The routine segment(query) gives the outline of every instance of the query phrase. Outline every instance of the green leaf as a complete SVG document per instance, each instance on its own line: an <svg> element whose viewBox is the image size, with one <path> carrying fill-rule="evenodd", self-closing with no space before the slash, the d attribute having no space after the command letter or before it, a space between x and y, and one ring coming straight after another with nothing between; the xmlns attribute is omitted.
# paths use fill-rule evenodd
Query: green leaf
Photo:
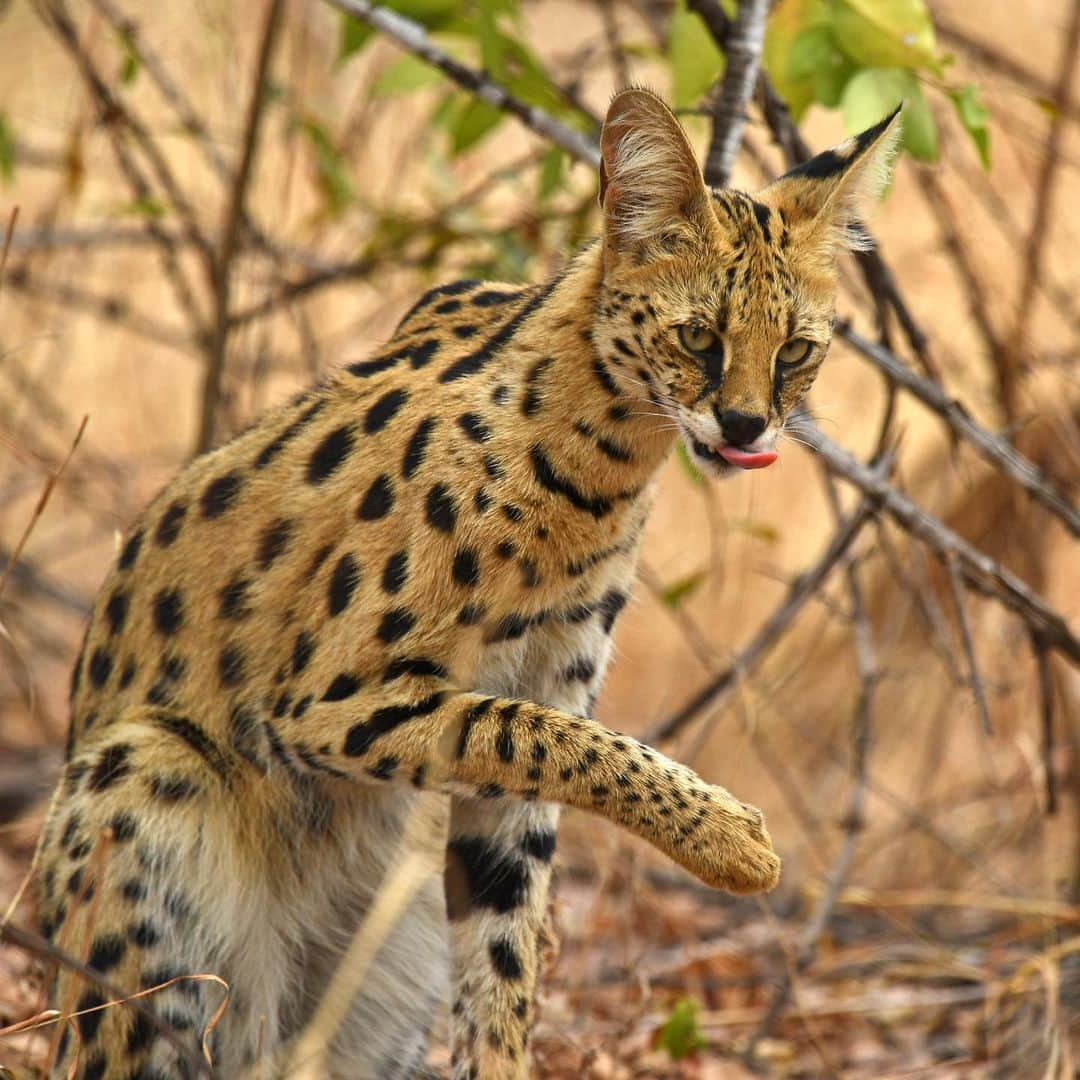
<svg viewBox="0 0 1080 1080"><path fill-rule="evenodd" d="M663 588L659 597L662 603L670 609L674 610L678 608L682 602L695 592L707 577L707 571L697 571L678 580Z"/></svg>
<svg viewBox="0 0 1080 1080"><path fill-rule="evenodd" d="M16 154L14 137L6 114L0 112L0 176L6 184L10 184L14 179Z"/></svg>
<svg viewBox="0 0 1080 1080"><path fill-rule="evenodd" d="M767 24L763 55L763 66L797 122L815 97L813 72L805 72L796 78L790 74L789 64L794 42L805 32L818 28L828 31L830 18L828 0L780 0L773 8Z"/></svg>
<svg viewBox="0 0 1080 1080"><path fill-rule="evenodd" d="M960 88L948 91L949 96L953 103L960 121L968 132L975 146L984 171L989 171L991 163L990 154L989 110L979 99L979 90L974 84L967 84Z"/></svg>
<svg viewBox="0 0 1080 1080"><path fill-rule="evenodd" d="M412 54L402 54L380 72L372 87L372 95L376 97L407 93L440 83L442 76L438 70Z"/></svg>
<svg viewBox="0 0 1080 1080"><path fill-rule="evenodd" d="M696 999L684 998L676 1003L668 1019L658 1030L654 1036L653 1043L656 1048L665 1050L673 1060L680 1060L709 1045L699 1027L697 1016L699 1007Z"/></svg>
<svg viewBox="0 0 1080 1080"><path fill-rule="evenodd" d="M464 103L450 118L448 124L451 145L450 150L452 156L460 155L477 143L488 134L504 119L504 115L500 110L477 98L467 98Z"/></svg>
<svg viewBox="0 0 1080 1080"><path fill-rule="evenodd" d="M923 0L831 0L831 26L837 43L857 65L914 70L926 69L940 75L942 65L935 55L936 43L932 20Z"/></svg>
<svg viewBox="0 0 1080 1080"><path fill-rule="evenodd" d="M306 138L312 151L315 166L317 183L323 195L325 210L333 216L338 216L354 201L355 195L347 164L324 126L314 117L304 117L299 120L300 129Z"/></svg>
<svg viewBox="0 0 1080 1080"><path fill-rule="evenodd" d="M676 445L676 457L685 474L694 485L701 486L705 484L705 478L691 458L683 442L679 440Z"/></svg>
<svg viewBox="0 0 1080 1080"><path fill-rule="evenodd" d="M357 53L361 51L374 34L374 29L367 24L343 12L339 22L339 30L337 63L341 64Z"/></svg>
<svg viewBox="0 0 1080 1080"><path fill-rule="evenodd" d="M789 82L800 85L809 84L813 100L831 108L838 105L847 82L855 70L854 65L838 47L830 29L824 25L815 25L799 34L792 42L787 61L787 74Z"/></svg>
<svg viewBox="0 0 1080 1080"><path fill-rule="evenodd" d="M166 216L168 208L164 202L151 196L144 196L118 207L118 214L133 215L155 220Z"/></svg>
<svg viewBox="0 0 1080 1080"><path fill-rule="evenodd" d="M685 0L678 0L671 17L668 30L668 55L672 79L671 102L674 108L685 108L695 105L723 72L726 61L700 17L686 8Z"/></svg>
<svg viewBox="0 0 1080 1080"><path fill-rule="evenodd" d="M904 103L903 122L903 145L912 156L925 161L937 161L938 147L936 124L924 97L918 79L909 71L899 69L867 68L856 73L845 87L841 104L847 131L853 134L872 126L899 105Z"/></svg>
<svg viewBox="0 0 1080 1080"><path fill-rule="evenodd" d="M122 59L118 74L119 81L124 85L129 85L133 83L138 74L141 67L141 62L136 49L132 30L127 27L121 27L117 32L117 37L122 53Z"/></svg>
<svg viewBox="0 0 1080 1080"><path fill-rule="evenodd" d="M548 200L560 186L565 172L566 156L558 147L551 147L542 155L538 189L538 196L541 201Z"/></svg>

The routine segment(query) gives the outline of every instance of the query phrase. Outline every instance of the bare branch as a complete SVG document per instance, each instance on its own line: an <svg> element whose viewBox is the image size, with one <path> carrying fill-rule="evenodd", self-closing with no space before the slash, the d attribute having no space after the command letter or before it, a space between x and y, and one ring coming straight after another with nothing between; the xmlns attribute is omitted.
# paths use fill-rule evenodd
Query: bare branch
<svg viewBox="0 0 1080 1080"><path fill-rule="evenodd" d="M952 432L968 441L987 460L1016 482L1036 500L1062 521L1074 536L1080 535L1080 513L1052 484L1042 471L1004 439L987 431L974 422L959 401L949 398L938 384L915 374L891 351L866 339L846 323L841 323L837 330L838 334L891 380L909 392L943 419Z"/></svg>
<svg viewBox="0 0 1080 1080"><path fill-rule="evenodd" d="M236 253L244 211L244 203L252 171L265 103L265 86L270 60L282 21L283 0L270 0L260 45L244 134L241 156L233 182L218 252L214 262L214 325L207 352L207 360L201 404L200 424L194 453L203 453L212 446L215 438L215 422L220 399L229 330L229 307L233 258Z"/></svg>
<svg viewBox="0 0 1080 1080"><path fill-rule="evenodd" d="M849 550L865 524L875 515L877 505L872 497L862 501L847 521L838 527L826 549L818 560L792 581L784 597L748 644L739 652L728 666L714 676L668 719L645 737L647 742L656 743L673 738L705 709L713 705L758 663L765 654L791 625L795 617ZM869 470L887 488L884 478L884 465Z"/></svg>
<svg viewBox="0 0 1080 1080"><path fill-rule="evenodd" d="M768 0L741 0L723 45L726 58L726 66L719 91L712 108L712 133L704 171L706 181L717 187L724 187L728 184L741 141L748 103L752 95L759 71L769 5Z"/></svg>
<svg viewBox="0 0 1080 1080"><path fill-rule="evenodd" d="M993 735L993 728L985 696L985 691L981 674L978 664L966 609L963 586L955 559L950 557L945 559L948 580L957 617L962 645L968 669L968 679L983 732L988 735Z"/></svg>
<svg viewBox="0 0 1080 1080"><path fill-rule="evenodd" d="M1037 634L1031 634L1031 646L1037 667L1040 698L1041 732L1041 754L1043 763L1046 800L1046 814L1054 814L1057 810L1057 793L1053 762L1054 740L1054 689L1047 648Z"/></svg>
<svg viewBox="0 0 1080 1080"><path fill-rule="evenodd" d="M1033 314L1034 298L1041 282L1047 231L1054 214L1054 197L1063 147L1066 119L1062 108L1069 100L1080 48L1080 2L1071 4L1071 15L1065 37L1064 51L1052 101L1055 109L1046 138L1044 155L1035 191L1035 214L1029 237L1024 265L1024 273L1018 296L1015 325L999 372L1001 401L1007 421L1013 421L1018 411L1018 386L1022 354Z"/></svg>
<svg viewBox="0 0 1080 1080"><path fill-rule="evenodd" d="M453 81L492 106L515 116L527 127L555 144L575 158L598 168L600 159L597 144L586 136L574 130L541 109L521 101L483 73L457 61L435 45L420 24L387 8L372 4L364 0L326 0L330 5L356 18L391 38L408 51L440 70Z"/></svg>
<svg viewBox="0 0 1080 1080"><path fill-rule="evenodd" d="M873 470L823 434L817 426L808 420L801 420L795 429L800 437L824 459L830 470L856 487L866 496L880 501L882 509L903 528L921 541L942 560L955 557L959 572L968 585L997 599L1021 617L1031 630L1041 633L1047 646L1060 651L1074 663L1080 663L1080 643L1064 619L1027 585L989 556L975 548L943 523L922 509Z"/></svg>
<svg viewBox="0 0 1080 1080"><path fill-rule="evenodd" d="M0 939L5 939L35 955L61 965L80 975L85 980L101 989L113 999L139 1014L156 1031L159 1036L170 1044L194 1075L211 1078L212 1074L209 1064L194 1052L194 1048L184 1043L169 1024L164 1021L152 1007L142 1001L140 996L133 996L126 994L100 973L57 947L37 933L0 921Z"/></svg>
<svg viewBox="0 0 1080 1080"><path fill-rule="evenodd" d="M82 45L75 27L61 0L35 0L35 7L46 26L50 28L72 56L84 80L98 102L101 118L111 136L110 143L119 168L137 200L150 201L153 196L151 187L126 146L117 129L117 120L122 121L136 138L180 214L189 237L203 255L207 270L212 274L212 253L195 220L190 206L184 198L152 139L141 124L113 93ZM146 231L159 241L162 264L179 303L189 318L195 337L202 338L202 316L194 293L161 226L151 216L146 223Z"/></svg>

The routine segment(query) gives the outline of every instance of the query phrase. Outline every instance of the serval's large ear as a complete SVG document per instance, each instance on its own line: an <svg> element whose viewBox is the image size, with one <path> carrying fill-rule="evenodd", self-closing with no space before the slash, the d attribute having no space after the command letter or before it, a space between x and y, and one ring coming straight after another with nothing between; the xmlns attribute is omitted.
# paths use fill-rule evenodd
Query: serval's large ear
<svg viewBox="0 0 1080 1080"><path fill-rule="evenodd" d="M888 181L901 130L898 107L893 113L872 127L819 154L773 182L758 195L760 200L782 211L790 226L811 225L831 249L840 246L862 251L869 245L869 239L860 225L860 214L866 203L881 193Z"/></svg>
<svg viewBox="0 0 1080 1080"><path fill-rule="evenodd" d="M610 103L601 136L600 200L604 215L605 245L609 254L616 257L633 249L641 251L656 247L657 252L698 235L711 217L706 187L691 145L676 117L661 99L647 90L634 88L619 92Z"/></svg>

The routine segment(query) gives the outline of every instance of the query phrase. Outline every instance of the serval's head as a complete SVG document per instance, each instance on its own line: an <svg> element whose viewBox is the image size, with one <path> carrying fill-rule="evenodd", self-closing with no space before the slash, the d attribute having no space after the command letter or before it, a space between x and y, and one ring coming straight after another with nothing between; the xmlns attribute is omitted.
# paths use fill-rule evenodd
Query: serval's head
<svg viewBox="0 0 1080 1080"><path fill-rule="evenodd" d="M882 189L899 132L897 113L805 163L752 196L732 189L708 188L684 131L667 106L651 92L631 88L614 97L603 128L600 196L604 215L604 280L597 306L594 339L611 372L625 389L675 421L695 461L713 473L764 466L775 460L774 445L789 415L808 391L827 351L833 326L839 249L866 245L857 217L862 203Z"/></svg>

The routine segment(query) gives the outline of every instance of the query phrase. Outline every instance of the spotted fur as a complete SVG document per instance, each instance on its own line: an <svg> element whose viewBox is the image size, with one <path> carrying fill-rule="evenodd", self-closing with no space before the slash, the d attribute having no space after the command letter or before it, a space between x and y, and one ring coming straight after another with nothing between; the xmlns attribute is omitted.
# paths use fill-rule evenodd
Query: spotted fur
<svg viewBox="0 0 1080 1080"><path fill-rule="evenodd" d="M656 97L629 90L613 101L603 138L605 234L545 285L456 282L428 292L374 357L347 366L183 471L136 521L101 591L74 674L68 761L41 839L37 881L44 932L126 993L175 981L146 1000L182 1042L196 1048L221 999L217 984L176 977L211 972L230 984L231 1003L209 1038L218 1076L237 1077L260 1055L271 1064L306 1025L397 851L404 823L416 799L436 800L446 854L444 878L427 881L393 930L332 1044L327 1067L334 1076L392 1078L420 1074L437 1005L450 997L454 1077L499 1080L527 1075L529 1034L559 805L583 807L645 838L708 883L742 893L772 887L780 870L760 813L650 748L589 718L607 666L615 622L626 603L657 473L679 428L707 469L725 471L714 448L774 438L810 382L829 341L835 286L835 249L852 229L852 194L891 138L889 121L754 195L706 189L680 126ZM187 1076L173 1044L130 1009L100 1006L105 991L63 969L51 990L57 1008L84 1012L62 1046L57 1074L112 1078ZM705 356L686 353L678 329L692 322L706 327L718 345ZM779 368L776 351L793 336L813 342L813 352L796 368Z"/></svg>

